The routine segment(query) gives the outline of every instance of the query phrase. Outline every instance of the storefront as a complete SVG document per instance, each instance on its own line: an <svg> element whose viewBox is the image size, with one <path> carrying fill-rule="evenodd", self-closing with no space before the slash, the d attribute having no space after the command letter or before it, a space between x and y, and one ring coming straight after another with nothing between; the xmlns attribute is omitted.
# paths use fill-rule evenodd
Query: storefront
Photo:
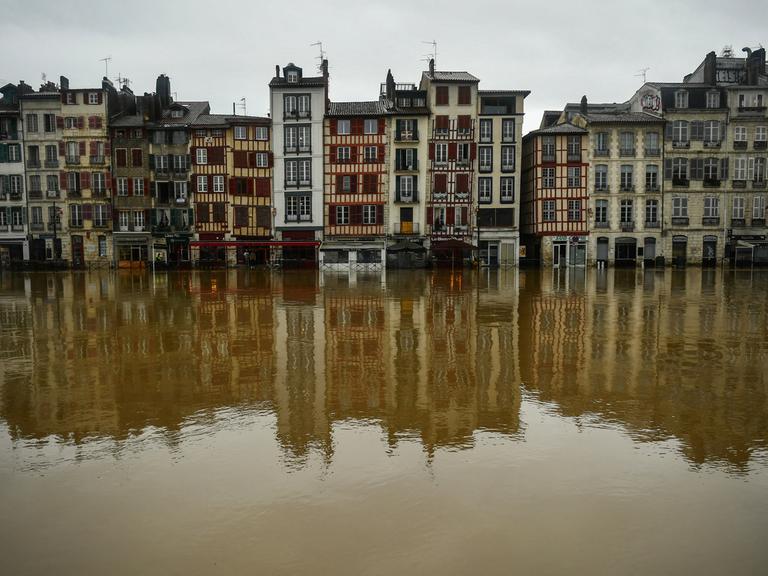
<svg viewBox="0 0 768 576"><path fill-rule="evenodd" d="M118 268L145 268L150 261L150 249L152 242L151 235L123 234L114 234L115 252L116 263Z"/></svg>
<svg viewBox="0 0 768 576"><path fill-rule="evenodd" d="M579 266L585 266L587 259L587 238L584 236L556 236L552 238L552 267Z"/></svg>

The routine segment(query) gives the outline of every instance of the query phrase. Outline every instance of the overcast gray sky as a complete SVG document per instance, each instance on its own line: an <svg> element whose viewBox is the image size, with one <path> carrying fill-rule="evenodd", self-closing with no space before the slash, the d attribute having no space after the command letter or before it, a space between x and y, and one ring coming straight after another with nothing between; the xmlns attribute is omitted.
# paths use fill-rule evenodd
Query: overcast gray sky
<svg viewBox="0 0 768 576"><path fill-rule="evenodd" d="M265 115L268 110L268 86L276 65L293 61L311 74L316 73L318 48L309 45L321 39L329 59L332 100L374 100L389 67L398 82L417 82L426 64L421 60L432 48L421 41L438 40L437 69L470 71L481 79L481 89L531 89L526 105L526 132L538 126L543 109L556 109L586 94L590 101L624 101L640 86L639 69L649 67L648 80L678 81L701 61L707 52L730 44L739 55L742 47L768 42L768 4L765 0L723 1L636 0L631 2L561 1L495 2L484 0L426 2L402 1L295 0L279 2L220 0L214 2L139 0L119 2L76 0L0 0L0 37L6 49L0 63L0 82L23 80L37 88L43 72L56 81L63 73L74 86L97 86L104 73L103 57L112 56L108 74L113 80L119 73L131 79L134 92L153 91L155 77L166 72L179 99L210 101L213 112L230 113L233 101L246 97L248 114Z"/></svg>

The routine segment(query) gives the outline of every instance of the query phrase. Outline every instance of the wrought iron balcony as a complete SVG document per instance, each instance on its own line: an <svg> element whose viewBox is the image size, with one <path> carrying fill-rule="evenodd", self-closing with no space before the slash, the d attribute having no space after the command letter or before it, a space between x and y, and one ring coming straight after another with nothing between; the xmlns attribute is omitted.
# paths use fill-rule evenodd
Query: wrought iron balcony
<svg viewBox="0 0 768 576"><path fill-rule="evenodd" d="M419 234L420 230L420 226L418 222L394 222L394 234L399 235L410 235Z"/></svg>

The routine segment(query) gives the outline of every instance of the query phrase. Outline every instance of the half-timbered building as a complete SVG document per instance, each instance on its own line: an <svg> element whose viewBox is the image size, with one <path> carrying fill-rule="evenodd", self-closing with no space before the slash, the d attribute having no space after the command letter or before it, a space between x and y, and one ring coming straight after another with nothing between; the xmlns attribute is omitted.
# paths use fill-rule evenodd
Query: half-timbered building
<svg viewBox="0 0 768 576"><path fill-rule="evenodd" d="M386 246L385 229L387 202L387 110L381 101L364 102L331 102L325 118L324 239L320 249L320 266L334 268L382 268L385 261Z"/></svg>

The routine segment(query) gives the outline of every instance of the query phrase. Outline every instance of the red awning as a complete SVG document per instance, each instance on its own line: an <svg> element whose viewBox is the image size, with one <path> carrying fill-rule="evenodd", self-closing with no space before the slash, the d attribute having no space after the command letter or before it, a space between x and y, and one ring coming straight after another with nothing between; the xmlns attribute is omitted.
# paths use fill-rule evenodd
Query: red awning
<svg viewBox="0 0 768 576"><path fill-rule="evenodd" d="M320 241L315 241L311 242L307 241L192 241L189 243L191 247L272 247L276 246L297 247L316 247L320 245Z"/></svg>

